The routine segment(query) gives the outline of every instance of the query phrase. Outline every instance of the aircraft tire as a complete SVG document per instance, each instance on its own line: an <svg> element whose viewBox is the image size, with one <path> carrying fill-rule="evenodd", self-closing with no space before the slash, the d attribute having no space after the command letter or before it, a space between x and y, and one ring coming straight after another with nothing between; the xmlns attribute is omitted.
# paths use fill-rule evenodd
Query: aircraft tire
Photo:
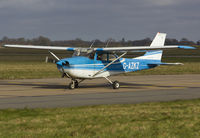
<svg viewBox="0 0 200 138"><path fill-rule="evenodd" d="M112 85L113 85L113 89L119 89L120 85L118 81L114 81Z"/></svg>
<svg viewBox="0 0 200 138"><path fill-rule="evenodd" d="M71 82L69 85L69 89L75 89L75 82Z"/></svg>
<svg viewBox="0 0 200 138"><path fill-rule="evenodd" d="M78 88L79 83L77 82L79 81L75 80L75 88Z"/></svg>

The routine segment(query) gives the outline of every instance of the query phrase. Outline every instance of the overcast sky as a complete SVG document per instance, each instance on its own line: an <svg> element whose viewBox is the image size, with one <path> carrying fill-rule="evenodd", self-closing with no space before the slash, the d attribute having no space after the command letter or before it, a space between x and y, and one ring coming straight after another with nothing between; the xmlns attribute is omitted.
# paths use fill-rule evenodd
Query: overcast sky
<svg viewBox="0 0 200 138"><path fill-rule="evenodd" d="M68 40L77 38L81 38L84 40L88 40L99 39L104 41L109 38L113 38L120 41L123 37L127 40L133 40L142 39L148 37L153 38L157 32L165 32L168 34L168 38L175 38L180 39L184 37L194 41L200 40L200 0L0 0L0 39L4 36L15 38L23 37L28 38L33 38L42 35L48 37L53 40Z"/></svg>

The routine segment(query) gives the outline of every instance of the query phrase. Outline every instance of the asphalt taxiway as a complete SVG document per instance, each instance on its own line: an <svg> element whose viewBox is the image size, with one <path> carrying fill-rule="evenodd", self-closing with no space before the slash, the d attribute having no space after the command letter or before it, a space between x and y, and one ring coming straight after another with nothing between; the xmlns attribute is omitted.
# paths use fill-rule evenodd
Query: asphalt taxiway
<svg viewBox="0 0 200 138"><path fill-rule="evenodd" d="M91 80L87 80L80 84L80 88L73 90L69 90L67 85L71 80L63 79L37 79L15 80L0 80L0 109L11 108L45 108L64 107L83 106L87 105L110 104L117 104L149 102L162 101L168 101L184 99L193 99L200 98L200 75L158 75L136 76L119 76L111 77L112 80L119 80L121 85L120 89L114 90L112 88L106 80L102 79Z"/></svg>

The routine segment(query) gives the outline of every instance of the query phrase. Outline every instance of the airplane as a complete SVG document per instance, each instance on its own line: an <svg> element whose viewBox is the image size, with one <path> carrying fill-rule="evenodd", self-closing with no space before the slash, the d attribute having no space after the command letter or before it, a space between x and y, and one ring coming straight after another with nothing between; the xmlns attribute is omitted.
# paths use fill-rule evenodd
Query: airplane
<svg viewBox="0 0 200 138"><path fill-rule="evenodd" d="M184 49L196 49L190 46L176 45L164 45L166 37L166 33L160 33L158 32L152 42L150 46L140 46L118 47L112 47L96 48L92 48L93 44L88 48L73 47L51 46L46 46L24 45L11 45L7 44L3 47L21 48L40 49L48 50L51 55L57 60L56 64L58 69L62 74L62 77L66 77L72 80L69 84L69 89L73 89L78 88L79 84L83 81L87 79L104 78L110 83L113 89L117 89L121 86L118 81L112 81L107 77L123 73L132 72L149 69L154 68L161 65L184 65L181 63L165 63L161 62L163 51L163 49L179 48ZM56 56L51 50L57 50L74 51L72 57L68 58L61 59ZM132 53L133 52L145 52L145 54L141 56L133 58L123 58L128 52ZM121 53L119 56L115 53L117 52Z"/></svg>

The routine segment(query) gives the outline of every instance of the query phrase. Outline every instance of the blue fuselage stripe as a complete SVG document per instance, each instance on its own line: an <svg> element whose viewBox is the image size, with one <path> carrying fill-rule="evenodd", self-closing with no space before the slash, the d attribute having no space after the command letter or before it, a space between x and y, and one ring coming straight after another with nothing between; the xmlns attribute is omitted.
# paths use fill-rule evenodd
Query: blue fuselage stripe
<svg viewBox="0 0 200 138"><path fill-rule="evenodd" d="M149 63L158 63L159 65L160 61L158 60L152 60L136 59L132 59L122 58L112 64L108 67L103 70L106 71L123 72L130 72L147 69L155 67L156 66L149 66ZM105 67L105 66L111 62L98 60L92 60L86 57L73 57L75 58L71 58L61 59L63 60L59 61L59 65L58 63L57 66L60 70L61 66L60 61L61 62L67 61L69 64L69 66L62 66L65 69L69 69L86 70L91 70L96 71L100 70Z"/></svg>

